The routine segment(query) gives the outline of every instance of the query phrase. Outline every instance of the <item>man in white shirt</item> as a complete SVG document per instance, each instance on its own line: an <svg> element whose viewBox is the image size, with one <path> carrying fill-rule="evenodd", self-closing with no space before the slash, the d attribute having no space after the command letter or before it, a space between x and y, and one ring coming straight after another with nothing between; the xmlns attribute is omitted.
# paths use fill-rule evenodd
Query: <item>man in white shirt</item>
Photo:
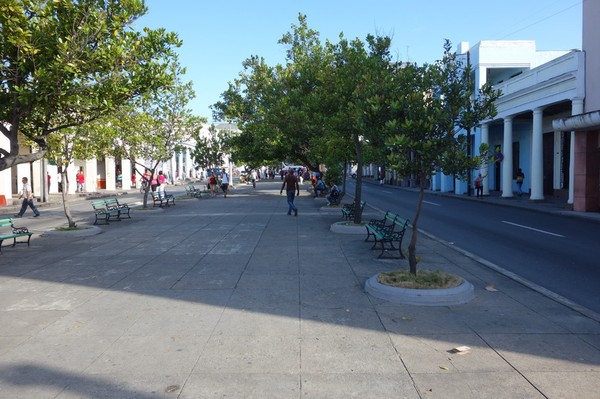
<svg viewBox="0 0 600 399"><path fill-rule="evenodd" d="M31 188L28 182L28 178L23 176L22 181L23 184L22 189L18 199L23 198L22 206L20 212L13 216L21 218L29 205L34 213L34 217L41 216L35 205L33 201L33 196Z"/></svg>
<svg viewBox="0 0 600 399"><path fill-rule="evenodd" d="M221 183L221 187L224 194L224 198L228 197L227 196L229 183L229 176L224 167L222 170Z"/></svg>

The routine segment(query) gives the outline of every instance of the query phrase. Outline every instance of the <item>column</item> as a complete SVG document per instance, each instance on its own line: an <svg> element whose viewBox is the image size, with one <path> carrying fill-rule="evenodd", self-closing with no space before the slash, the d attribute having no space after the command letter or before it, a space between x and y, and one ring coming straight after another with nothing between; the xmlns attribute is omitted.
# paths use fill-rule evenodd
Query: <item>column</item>
<svg viewBox="0 0 600 399"><path fill-rule="evenodd" d="M85 161L84 172L85 181L84 186L84 192L97 192L97 182L98 164L96 159L94 159ZM77 187L75 176L73 173L73 179L69 179L70 185L74 193ZM78 166L74 172L75 174L79 169Z"/></svg>
<svg viewBox="0 0 600 399"><path fill-rule="evenodd" d="M181 151L180 150L177 154L178 161L177 164L177 180L181 180L183 176L183 159Z"/></svg>
<svg viewBox="0 0 600 399"><path fill-rule="evenodd" d="M454 180L450 175L450 177L447 175L440 172L440 191L443 192L451 192L453 189L453 184Z"/></svg>
<svg viewBox="0 0 600 399"><path fill-rule="evenodd" d="M431 175L431 188L430 186L431 191L438 191L439 189L439 173L433 172Z"/></svg>
<svg viewBox="0 0 600 399"><path fill-rule="evenodd" d="M132 175L131 170L131 162L129 159L123 158L121 160L122 188L123 189L131 189L132 181L131 179Z"/></svg>
<svg viewBox="0 0 600 399"><path fill-rule="evenodd" d="M185 164L186 176L188 179L192 179L192 165L190 157L191 157L191 152L190 148L186 146L185 148L184 146L185 156ZM230 175L232 176L233 175L230 170Z"/></svg>
<svg viewBox="0 0 600 399"><path fill-rule="evenodd" d="M502 162L502 198L513 198L513 189L512 182L513 168L512 139L512 117L504 117L503 148L503 152L504 158Z"/></svg>
<svg viewBox="0 0 600 399"><path fill-rule="evenodd" d="M63 165L63 169L67 168L66 169L66 177L67 181L62 181L63 189L68 194L72 194L76 193L77 188L76 173L80 170L80 166L73 164L75 163L71 163L67 165ZM93 187L95 192L96 187L95 183ZM86 173L86 167L84 167L84 173ZM68 182L68 187L66 186ZM85 176L87 177L87 173ZM84 189L88 187L84 187ZM94 178L95 180L95 173ZM87 161L86 164L87 167Z"/></svg>
<svg viewBox="0 0 600 399"><path fill-rule="evenodd" d="M170 184L174 184L175 180L175 174L177 162L176 161L176 153L174 153L169 162L169 169L168 178L170 178Z"/></svg>
<svg viewBox="0 0 600 399"><path fill-rule="evenodd" d="M573 205L574 197L575 175L574 171L575 167L575 133L576 132L572 131L570 137L570 147L569 170L569 182L568 199L567 203ZM584 109L584 104L583 99L577 98L572 100L572 115L577 115L583 113Z"/></svg>
<svg viewBox="0 0 600 399"><path fill-rule="evenodd" d="M485 163L481 169L480 172L483 177L483 196L489 196L489 176L488 178L489 170L489 163ZM489 126L488 122L481 125L481 144L489 144Z"/></svg>
<svg viewBox="0 0 600 399"><path fill-rule="evenodd" d="M543 117L543 107L538 107L533 110L532 146L531 154L532 152L531 179L531 193L530 200L544 200L543 189L543 133L542 129Z"/></svg>
<svg viewBox="0 0 600 399"><path fill-rule="evenodd" d="M115 158L107 156L105 158L105 168L106 186L106 190L110 190L112 191L116 190L116 167Z"/></svg>

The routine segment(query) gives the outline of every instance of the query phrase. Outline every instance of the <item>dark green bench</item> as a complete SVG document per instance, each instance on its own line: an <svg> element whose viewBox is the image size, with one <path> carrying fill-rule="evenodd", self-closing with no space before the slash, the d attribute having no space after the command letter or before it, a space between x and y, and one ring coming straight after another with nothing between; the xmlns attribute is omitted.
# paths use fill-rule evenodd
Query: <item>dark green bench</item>
<svg viewBox="0 0 600 399"><path fill-rule="evenodd" d="M191 197L197 198L201 198L202 192L203 191L199 189L192 185L188 185L186 188L186 194Z"/></svg>
<svg viewBox="0 0 600 399"><path fill-rule="evenodd" d="M347 220L351 220L354 218L355 214L355 202L351 203L353 204L344 204L341 209L342 213L342 217L343 217ZM361 212L363 211L366 204L366 202L361 200L360 204L360 208Z"/></svg>
<svg viewBox="0 0 600 399"><path fill-rule="evenodd" d="M107 209L118 209L119 213L117 218L120 220L121 218L125 216L130 219L131 218L130 211L131 209L127 204L121 203L120 204L117 198L111 198L109 199L105 199L105 204Z"/></svg>
<svg viewBox="0 0 600 399"><path fill-rule="evenodd" d="M162 207L164 206L168 207L171 205L175 205L175 197L163 191L155 191L153 192L152 193L153 203L153 207L160 206L158 207Z"/></svg>
<svg viewBox="0 0 600 399"><path fill-rule="evenodd" d="M401 217L389 211L388 210L382 219L373 219L365 226L367 230L367 236L365 241L370 241L372 236L374 242L371 249L381 249L381 254L377 257L380 258L389 250L394 250L398 249L400 256L388 258L404 259L405 257L401 249L402 240L406 230L409 225L409 220ZM398 242L398 248L395 247L394 242Z"/></svg>
<svg viewBox="0 0 600 399"><path fill-rule="evenodd" d="M10 232L4 232L0 231L0 255L3 241L6 240L13 239L12 247L15 247L17 243L26 243L29 247L31 237L33 234L33 232L29 232L26 227L15 227L12 218L6 218L4 219L0 219L0 229L10 228ZM21 237L27 237L27 241L17 241L17 238Z"/></svg>
<svg viewBox="0 0 600 399"><path fill-rule="evenodd" d="M111 218L118 221L120 220L121 211L118 206L118 201L115 205L115 202L108 200L111 205L107 207L107 200L102 199L100 200L96 200L91 202L95 214L95 218L94 225L98 224L99 221L104 221L105 224L109 224Z"/></svg>

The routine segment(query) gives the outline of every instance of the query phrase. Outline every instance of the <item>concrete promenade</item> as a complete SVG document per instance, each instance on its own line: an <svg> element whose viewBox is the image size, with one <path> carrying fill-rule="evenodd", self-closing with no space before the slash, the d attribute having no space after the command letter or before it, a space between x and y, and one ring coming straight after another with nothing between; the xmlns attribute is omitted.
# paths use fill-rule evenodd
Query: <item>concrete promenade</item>
<svg viewBox="0 0 600 399"><path fill-rule="evenodd" d="M334 234L328 228L340 219L340 212L321 212L323 202L301 192L298 217L288 216L285 195L279 195L280 180L235 188L227 198L178 199L173 207L157 211L132 210L132 219L101 226L101 234L84 237L75 234L35 235L30 246L3 247L0 257L0 398L92 398L325 398L597 398L600 391L600 323L482 264L467 255L421 235L418 248L421 268L438 269L461 275L475 286L475 299L465 305L424 307L392 304L364 293L364 282L378 272L408 267L406 261L377 259L362 235ZM15 223L40 233L66 223L60 207L39 207L42 217L34 219L30 210ZM94 222L91 206L84 200L73 212L80 225ZM130 204L140 200L140 193L121 196ZM451 352L458 345L471 347L464 355ZM12 217L12 209L0 209L0 217ZM373 209L367 209L364 218L379 216ZM184 195L183 186L169 191Z"/></svg>

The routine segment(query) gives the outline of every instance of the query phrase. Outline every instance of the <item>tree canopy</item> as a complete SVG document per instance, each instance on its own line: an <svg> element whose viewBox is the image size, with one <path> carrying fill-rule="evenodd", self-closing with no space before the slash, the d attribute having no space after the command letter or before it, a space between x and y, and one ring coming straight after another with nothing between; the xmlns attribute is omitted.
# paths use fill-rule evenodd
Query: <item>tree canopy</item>
<svg viewBox="0 0 600 399"><path fill-rule="evenodd" d="M176 34L167 32L163 29L136 31L132 27L133 22L148 11L142 0L111 1L97 0L58 0L50 1L28 0L3 0L0 4L0 114L0 131L10 142L9 149L0 149L0 171L17 164L34 161L44 156L49 136L64 129L79 126L102 117L134 99L169 84L173 80L168 68L174 54L174 49L182 44ZM21 144L33 143L39 150L32 154L21 154Z"/></svg>
<svg viewBox="0 0 600 399"><path fill-rule="evenodd" d="M420 66L409 64L396 68L390 86L393 90L390 103L390 117L387 121L386 145L391 149L388 160L392 168L402 176L414 176L419 182L419 197L412 223L413 227L411 241L408 247L410 269L411 273L416 274L416 255L417 229L426 181L435 173L439 172L459 178L464 178L469 171L479 167L489 159L488 149L486 145L481 145L479 155L471 157L467 150L468 145L467 136L458 133L461 128L477 126L482 120L495 116L494 102L501 94L488 85L484 85L475 97L470 74L470 66L460 61L450 48L450 42L445 41L443 57L437 63Z"/></svg>

